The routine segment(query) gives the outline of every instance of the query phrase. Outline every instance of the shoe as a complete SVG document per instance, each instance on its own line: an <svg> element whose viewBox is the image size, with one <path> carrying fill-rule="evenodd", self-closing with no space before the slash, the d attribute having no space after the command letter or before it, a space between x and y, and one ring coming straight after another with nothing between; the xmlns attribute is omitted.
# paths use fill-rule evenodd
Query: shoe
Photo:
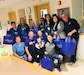
<svg viewBox="0 0 84 75"><path fill-rule="evenodd" d="M70 62L69 64L68 62L68 66L70 66L74 64L74 62Z"/></svg>
<svg viewBox="0 0 84 75"><path fill-rule="evenodd" d="M61 72L61 68L57 68L58 71Z"/></svg>

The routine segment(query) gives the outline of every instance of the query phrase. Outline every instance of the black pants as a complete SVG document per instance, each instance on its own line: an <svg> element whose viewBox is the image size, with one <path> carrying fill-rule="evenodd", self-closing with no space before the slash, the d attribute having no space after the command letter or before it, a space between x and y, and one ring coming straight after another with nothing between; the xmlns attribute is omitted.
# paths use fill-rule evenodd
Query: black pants
<svg viewBox="0 0 84 75"><path fill-rule="evenodd" d="M43 57L44 55L44 53L43 49L37 49L36 56L37 54L36 62L38 62L38 64Z"/></svg>
<svg viewBox="0 0 84 75"><path fill-rule="evenodd" d="M71 62L75 63L76 61L77 50L78 42L79 39L75 39L77 44L76 47L75 51L75 55L72 55L71 58L70 62Z"/></svg>
<svg viewBox="0 0 84 75"><path fill-rule="evenodd" d="M32 59L33 57L32 61L27 60L29 61L28 62L32 63L36 61L37 57L36 59L36 53L32 54L31 53ZM28 56L27 55L27 57L28 57Z"/></svg>

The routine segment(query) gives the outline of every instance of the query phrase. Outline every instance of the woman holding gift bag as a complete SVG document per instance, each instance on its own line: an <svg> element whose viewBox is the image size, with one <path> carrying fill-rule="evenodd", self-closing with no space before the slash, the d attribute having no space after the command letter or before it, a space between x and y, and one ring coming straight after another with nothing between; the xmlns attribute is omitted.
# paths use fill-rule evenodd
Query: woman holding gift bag
<svg viewBox="0 0 84 75"><path fill-rule="evenodd" d="M53 14L52 17L52 25L53 23L52 28L52 32L54 35L54 39L57 35L60 36L60 39L65 39L65 32L63 31L64 29L64 23L63 22L59 20L58 16L55 14Z"/></svg>

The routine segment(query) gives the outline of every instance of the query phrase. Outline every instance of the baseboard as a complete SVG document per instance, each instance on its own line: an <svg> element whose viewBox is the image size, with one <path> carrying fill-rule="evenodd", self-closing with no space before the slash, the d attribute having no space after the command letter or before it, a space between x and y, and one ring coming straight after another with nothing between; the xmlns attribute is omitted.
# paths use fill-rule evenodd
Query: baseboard
<svg viewBox="0 0 84 75"><path fill-rule="evenodd" d="M78 58L76 59L79 61L84 62L84 59Z"/></svg>

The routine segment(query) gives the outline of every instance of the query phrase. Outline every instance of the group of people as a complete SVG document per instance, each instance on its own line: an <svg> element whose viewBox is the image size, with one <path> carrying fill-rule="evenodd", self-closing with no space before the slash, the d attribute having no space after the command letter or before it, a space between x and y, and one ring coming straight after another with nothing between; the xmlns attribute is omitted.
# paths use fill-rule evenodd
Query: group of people
<svg viewBox="0 0 84 75"><path fill-rule="evenodd" d="M13 55L21 59L25 56L27 57L27 61L31 62L31 63L35 61L38 62L40 62L40 59L42 59L44 55L47 55L53 59L57 59L58 61L57 65L55 66L60 72L61 70L61 68L60 67L62 63L64 56L62 52L58 46L57 46L55 42L54 44L54 38L55 40L56 36L60 36L61 40L65 40L66 35L67 36L71 36L70 37L75 39L76 41L77 42L78 42L79 36L78 31L80 27L77 21L74 19L69 18L67 14L66 13L62 13L60 20L56 14L51 15L53 16L51 18L50 14L46 14L45 17L46 18L42 18L40 19L40 23L39 25L35 25L34 21L31 19L30 25L26 24L25 20L24 18L20 18L20 23L17 27L15 22L11 22L11 25L12 27L8 32L9 35L10 33L13 38L14 36L13 51ZM75 51L75 55L72 55L71 58L70 64L75 63L76 61L76 49ZM28 37L24 40L22 40L22 37L25 35L23 34L27 34Z"/></svg>

